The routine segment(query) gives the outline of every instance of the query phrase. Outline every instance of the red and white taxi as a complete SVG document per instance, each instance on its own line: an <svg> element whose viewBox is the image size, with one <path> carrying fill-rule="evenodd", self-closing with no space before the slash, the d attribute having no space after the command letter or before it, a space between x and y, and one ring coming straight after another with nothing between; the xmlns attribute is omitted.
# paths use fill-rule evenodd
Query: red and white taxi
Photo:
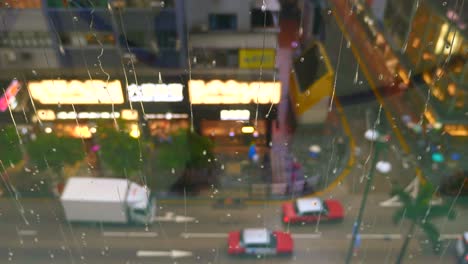
<svg viewBox="0 0 468 264"><path fill-rule="evenodd" d="M273 231L263 228L250 228L248 229L244 229L240 231L234 231L229 233L228 238L228 253L231 255L254 255L259 257L269 255L291 255L293 251L293 241L291 236L289 233L278 231Z"/></svg>
<svg viewBox="0 0 468 264"><path fill-rule="evenodd" d="M301 223L323 221L327 221L342 220L344 217L344 211L343 207L339 201L335 200L323 200L319 198L301 198L303 199L298 199L292 202L287 202L282 205L282 219L283 223Z"/></svg>

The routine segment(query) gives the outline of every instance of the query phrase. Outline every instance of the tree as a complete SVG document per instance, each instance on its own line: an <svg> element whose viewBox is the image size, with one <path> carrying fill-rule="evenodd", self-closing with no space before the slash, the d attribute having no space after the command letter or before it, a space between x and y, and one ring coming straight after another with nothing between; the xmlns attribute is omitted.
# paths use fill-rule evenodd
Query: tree
<svg viewBox="0 0 468 264"><path fill-rule="evenodd" d="M98 133L99 145L100 145L99 156L102 160L114 173L118 177L125 177L126 175L136 171L141 168L144 149L140 147L138 139L131 137L127 132L113 128L109 128L100 126Z"/></svg>
<svg viewBox="0 0 468 264"><path fill-rule="evenodd" d="M204 168L213 164L214 158L214 152L213 154L214 145L212 141L208 138L193 132L188 132L187 137L188 141L189 159L187 165L188 168Z"/></svg>
<svg viewBox="0 0 468 264"><path fill-rule="evenodd" d="M187 131L181 130L171 136L170 142L164 142L157 145L156 150L157 154L156 155L155 163L157 168L160 169L166 170L168 169L181 170L185 167L187 163L190 158L190 154L188 148L188 142Z"/></svg>
<svg viewBox="0 0 468 264"><path fill-rule="evenodd" d="M455 213L448 204L438 205L433 205L431 201L435 191L434 187L431 184L427 183L421 186L419 192L415 198L411 197L401 186L398 186L393 189L391 194L392 196L396 195L402 204L402 207L397 210L394 215L393 218L395 225L404 219L411 221L410 227L407 233L396 262L399 264L403 262L408 247L415 230L417 226L422 229L428 238L432 245L434 250L438 252L440 250L441 242L439 238L440 234L435 225L431 222L434 218L441 217L447 217L450 219L455 219Z"/></svg>
<svg viewBox="0 0 468 264"><path fill-rule="evenodd" d="M12 164L16 164L22 160L23 158L19 140L17 134L15 126L7 126L0 129L0 145L1 149L0 154L0 160L4 166L8 166Z"/></svg>
<svg viewBox="0 0 468 264"><path fill-rule="evenodd" d="M64 137L60 137L54 134L39 134L35 140L28 143L26 147L31 163L37 166L39 170L51 169L55 172L57 176L61 177L63 168L66 165L72 165L79 161L84 160L85 154L81 140L79 139Z"/></svg>

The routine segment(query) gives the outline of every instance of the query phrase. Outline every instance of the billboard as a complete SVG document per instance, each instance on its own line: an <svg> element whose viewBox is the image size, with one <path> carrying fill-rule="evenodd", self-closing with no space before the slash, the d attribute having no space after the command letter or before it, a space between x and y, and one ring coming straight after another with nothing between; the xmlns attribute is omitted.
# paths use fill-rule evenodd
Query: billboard
<svg viewBox="0 0 468 264"><path fill-rule="evenodd" d="M54 104L61 104L65 105L76 104L120 104L124 103L124 98L121 84L119 80L110 81L96 80L88 80L84 81L80 80L44 80L40 81L29 81L28 88L33 99L45 105Z"/></svg>

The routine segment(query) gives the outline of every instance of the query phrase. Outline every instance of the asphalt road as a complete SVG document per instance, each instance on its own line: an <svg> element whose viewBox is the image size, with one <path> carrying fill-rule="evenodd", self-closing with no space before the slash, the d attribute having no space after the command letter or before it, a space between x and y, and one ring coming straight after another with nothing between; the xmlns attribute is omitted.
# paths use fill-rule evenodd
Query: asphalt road
<svg viewBox="0 0 468 264"><path fill-rule="evenodd" d="M320 263L342 263L349 243L349 236L359 200L359 195L347 195L345 200L341 189L337 187L335 197L343 200L347 209L346 219L340 223L326 223L292 226L284 226L280 221L280 203L249 204L244 210L213 210L210 203L199 203L179 201L159 202L158 215L163 217L167 215L184 217L189 222L157 221L149 226L132 226L88 224L68 224L65 220L58 200L28 199L19 202L24 209L24 219L14 200L6 198L1 199L0 232L2 236L0 240L0 263L176 263L252 263L260 261L254 258L235 258L227 255L226 236L228 231L251 227L266 227L274 229L286 230L292 233L295 241L295 252L291 258L266 258L264 263L310 263L311 258ZM382 263L383 258L391 263L395 258L402 241L402 237L407 227L406 223L396 227L391 220L393 210L378 206L379 197L375 195L370 200L362 231L362 246L356 260L361 260L365 263ZM434 263L435 257L424 243L425 239L423 235L418 233L408 252L412 257L412 263ZM468 215L462 209L457 220L446 224L442 221L437 222L447 237L453 239L466 224L462 221ZM451 247L442 259L446 264L454 261ZM153 257L138 256L145 251ZM29 224L24 223L25 218Z"/></svg>

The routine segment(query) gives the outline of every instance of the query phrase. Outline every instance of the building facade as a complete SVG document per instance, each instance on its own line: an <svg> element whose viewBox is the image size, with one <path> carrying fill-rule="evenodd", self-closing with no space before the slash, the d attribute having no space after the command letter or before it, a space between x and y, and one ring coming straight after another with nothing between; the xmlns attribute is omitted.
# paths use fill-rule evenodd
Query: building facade
<svg viewBox="0 0 468 264"><path fill-rule="evenodd" d="M281 84L275 79L276 73L276 54L278 30L279 3L275 1L254 1L204 0L202 1L186 1L186 9L187 29L189 33L188 45L190 62L189 91L190 101L192 105L195 128L203 135L209 136L218 142L230 145L247 145L254 141L265 146L270 140L271 121L276 115L275 105L279 102L281 95Z"/></svg>
<svg viewBox="0 0 468 264"><path fill-rule="evenodd" d="M99 119L127 118L136 122L141 121L139 130L145 129L152 135L165 137L168 132L174 130L170 124L175 123L174 127L186 127L188 123L188 94L185 73L187 55L184 6L185 0L147 1L143 0L89 1L75 0L71 1L53 0L7 0L0 7L0 13L4 20L0 28L0 81L2 88L8 90L14 80L18 81L19 89L15 89L15 103L0 113L1 120L11 124L11 117L20 123L38 124L44 121L48 130L66 131L67 135L89 137ZM3 96L11 98L11 91ZM136 130L134 123L128 130Z"/></svg>

